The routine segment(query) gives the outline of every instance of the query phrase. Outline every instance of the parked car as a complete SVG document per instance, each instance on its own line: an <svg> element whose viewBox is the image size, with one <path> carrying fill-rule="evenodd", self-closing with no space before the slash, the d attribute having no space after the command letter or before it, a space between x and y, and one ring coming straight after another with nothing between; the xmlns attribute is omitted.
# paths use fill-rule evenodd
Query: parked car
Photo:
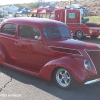
<svg viewBox="0 0 100 100"><path fill-rule="evenodd" d="M6 19L11 18L15 17L11 14L8 15L4 14L6 15L2 14L0 16L0 23Z"/></svg>
<svg viewBox="0 0 100 100"><path fill-rule="evenodd" d="M0 13L0 22L1 22L6 18L3 18L3 17Z"/></svg>
<svg viewBox="0 0 100 100"><path fill-rule="evenodd" d="M1 23L0 32L0 64L26 73L35 76L42 78L49 81L53 79L56 84L60 87L64 89L66 89L73 85L75 81L76 82L83 84L89 84L100 81L100 48L90 43L88 43L77 40L72 39L71 36L70 32L68 28L64 23L57 21L48 19L25 17L20 17L16 18L12 18L5 20Z"/></svg>

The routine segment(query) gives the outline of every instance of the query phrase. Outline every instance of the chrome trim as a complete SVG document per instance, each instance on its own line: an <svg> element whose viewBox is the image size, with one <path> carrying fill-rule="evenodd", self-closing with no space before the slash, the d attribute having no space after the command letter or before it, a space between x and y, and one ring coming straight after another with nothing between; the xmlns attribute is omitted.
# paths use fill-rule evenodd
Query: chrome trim
<svg viewBox="0 0 100 100"><path fill-rule="evenodd" d="M84 66L88 72L89 71L91 70L90 61L89 62L86 58L84 61ZM88 64L85 63L88 62Z"/></svg>
<svg viewBox="0 0 100 100"><path fill-rule="evenodd" d="M75 49L66 48L54 46L50 46L48 47L53 47L65 49L75 50L79 52L80 54L81 55L77 54L69 53L70 54L76 55L83 56L81 52L79 50ZM53 52L58 52L60 51L54 51L51 49ZM61 53L62 52L60 52L60 53ZM66 53L66 52L65 51L65 53Z"/></svg>
<svg viewBox="0 0 100 100"><path fill-rule="evenodd" d="M67 13L67 9L65 7L65 17L64 15L65 19L65 25L67 22L67 17L66 19Z"/></svg>
<svg viewBox="0 0 100 100"><path fill-rule="evenodd" d="M100 51L100 50L87 50L87 51ZM86 50L86 49L85 49Z"/></svg>
<svg viewBox="0 0 100 100"><path fill-rule="evenodd" d="M95 50L88 50L84 49L85 53L87 54L93 65L97 75L97 71L95 66L92 60L86 51L97 51ZM99 49L98 51L100 51Z"/></svg>
<svg viewBox="0 0 100 100"><path fill-rule="evenodd" d="M100 27L89 27L89 29L94 29L92 30L96 29L94 30L100 30Z"/></svg>
<svg viewBox="0 0 100 100"><path fill-rule="evenodd" d="M100 81L100 78L92 80L91 80L84 83L84 85L92 84Z"/></svg>
<svg viewBox="0 0 100 100"><path fill-rule="evenodd" d="M99 49L100 47L100 46L96 45Z"/></svg>
<svg viewBox="0 0 100 100"><path fill-rule="evenodd" d="M71 77L69 73L66 69L60 68L61 69L57 70L56 75L56 80L59 85L63 87L68 87L69 86L71 81ZM64 82L63 83L63 81L64 81Z"/></svg>

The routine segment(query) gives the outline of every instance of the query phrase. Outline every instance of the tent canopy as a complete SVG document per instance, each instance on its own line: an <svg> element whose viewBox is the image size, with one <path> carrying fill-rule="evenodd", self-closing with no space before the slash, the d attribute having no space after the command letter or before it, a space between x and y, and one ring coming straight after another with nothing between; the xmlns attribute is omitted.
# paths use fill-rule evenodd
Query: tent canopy
<svg viewBox="0 0 100 100"><path fill-rule="evenodd" d="M51 14L52 11L50 10L45 9L41 11L40 10L39 14Z"/></svg>
<svg viewBox="0 0 100 100"><path fill-rule="evenodd" d="M36 10L31 11L31 14L37 14L41 11L43 10L38 9L34 9Z"/></svg>
<svg viewBox="0 0 100 100"><path fill-rule="evenodd" d="M30 9L26 8L19 8L17 13L20 14L29 14L30 13Z"/></svg>

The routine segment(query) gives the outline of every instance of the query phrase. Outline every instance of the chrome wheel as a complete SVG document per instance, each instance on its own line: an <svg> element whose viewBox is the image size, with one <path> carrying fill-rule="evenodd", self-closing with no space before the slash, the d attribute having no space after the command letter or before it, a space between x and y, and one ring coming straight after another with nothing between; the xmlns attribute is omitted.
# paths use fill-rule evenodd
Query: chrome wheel
<svg viewBox="0 0 100 100"><path fill-rule="evenodd" d="M77 39L79 39L83 38L83 34L82 31L77 31L75 36L76 36Z"/></svg>
<svg viewBox="0 0 100 100"><path fill-rule="evenodd" d="M64 88L68 87L69 86L71 81L71 77L69 73L66 69L61 68L57 70L56 75L56 80L59 85Z"/></svg>

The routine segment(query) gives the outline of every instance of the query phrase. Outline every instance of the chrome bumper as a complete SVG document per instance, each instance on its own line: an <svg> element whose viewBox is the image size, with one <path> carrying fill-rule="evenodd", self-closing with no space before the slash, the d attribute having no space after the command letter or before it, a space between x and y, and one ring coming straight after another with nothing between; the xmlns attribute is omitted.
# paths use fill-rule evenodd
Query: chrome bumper
<svg viewBox="0 0 100 100"><path fill-rule="evenodd" d="M84 83L84 85L92 84L100 81L100 78L92 80L91 80Z"/></svg>

